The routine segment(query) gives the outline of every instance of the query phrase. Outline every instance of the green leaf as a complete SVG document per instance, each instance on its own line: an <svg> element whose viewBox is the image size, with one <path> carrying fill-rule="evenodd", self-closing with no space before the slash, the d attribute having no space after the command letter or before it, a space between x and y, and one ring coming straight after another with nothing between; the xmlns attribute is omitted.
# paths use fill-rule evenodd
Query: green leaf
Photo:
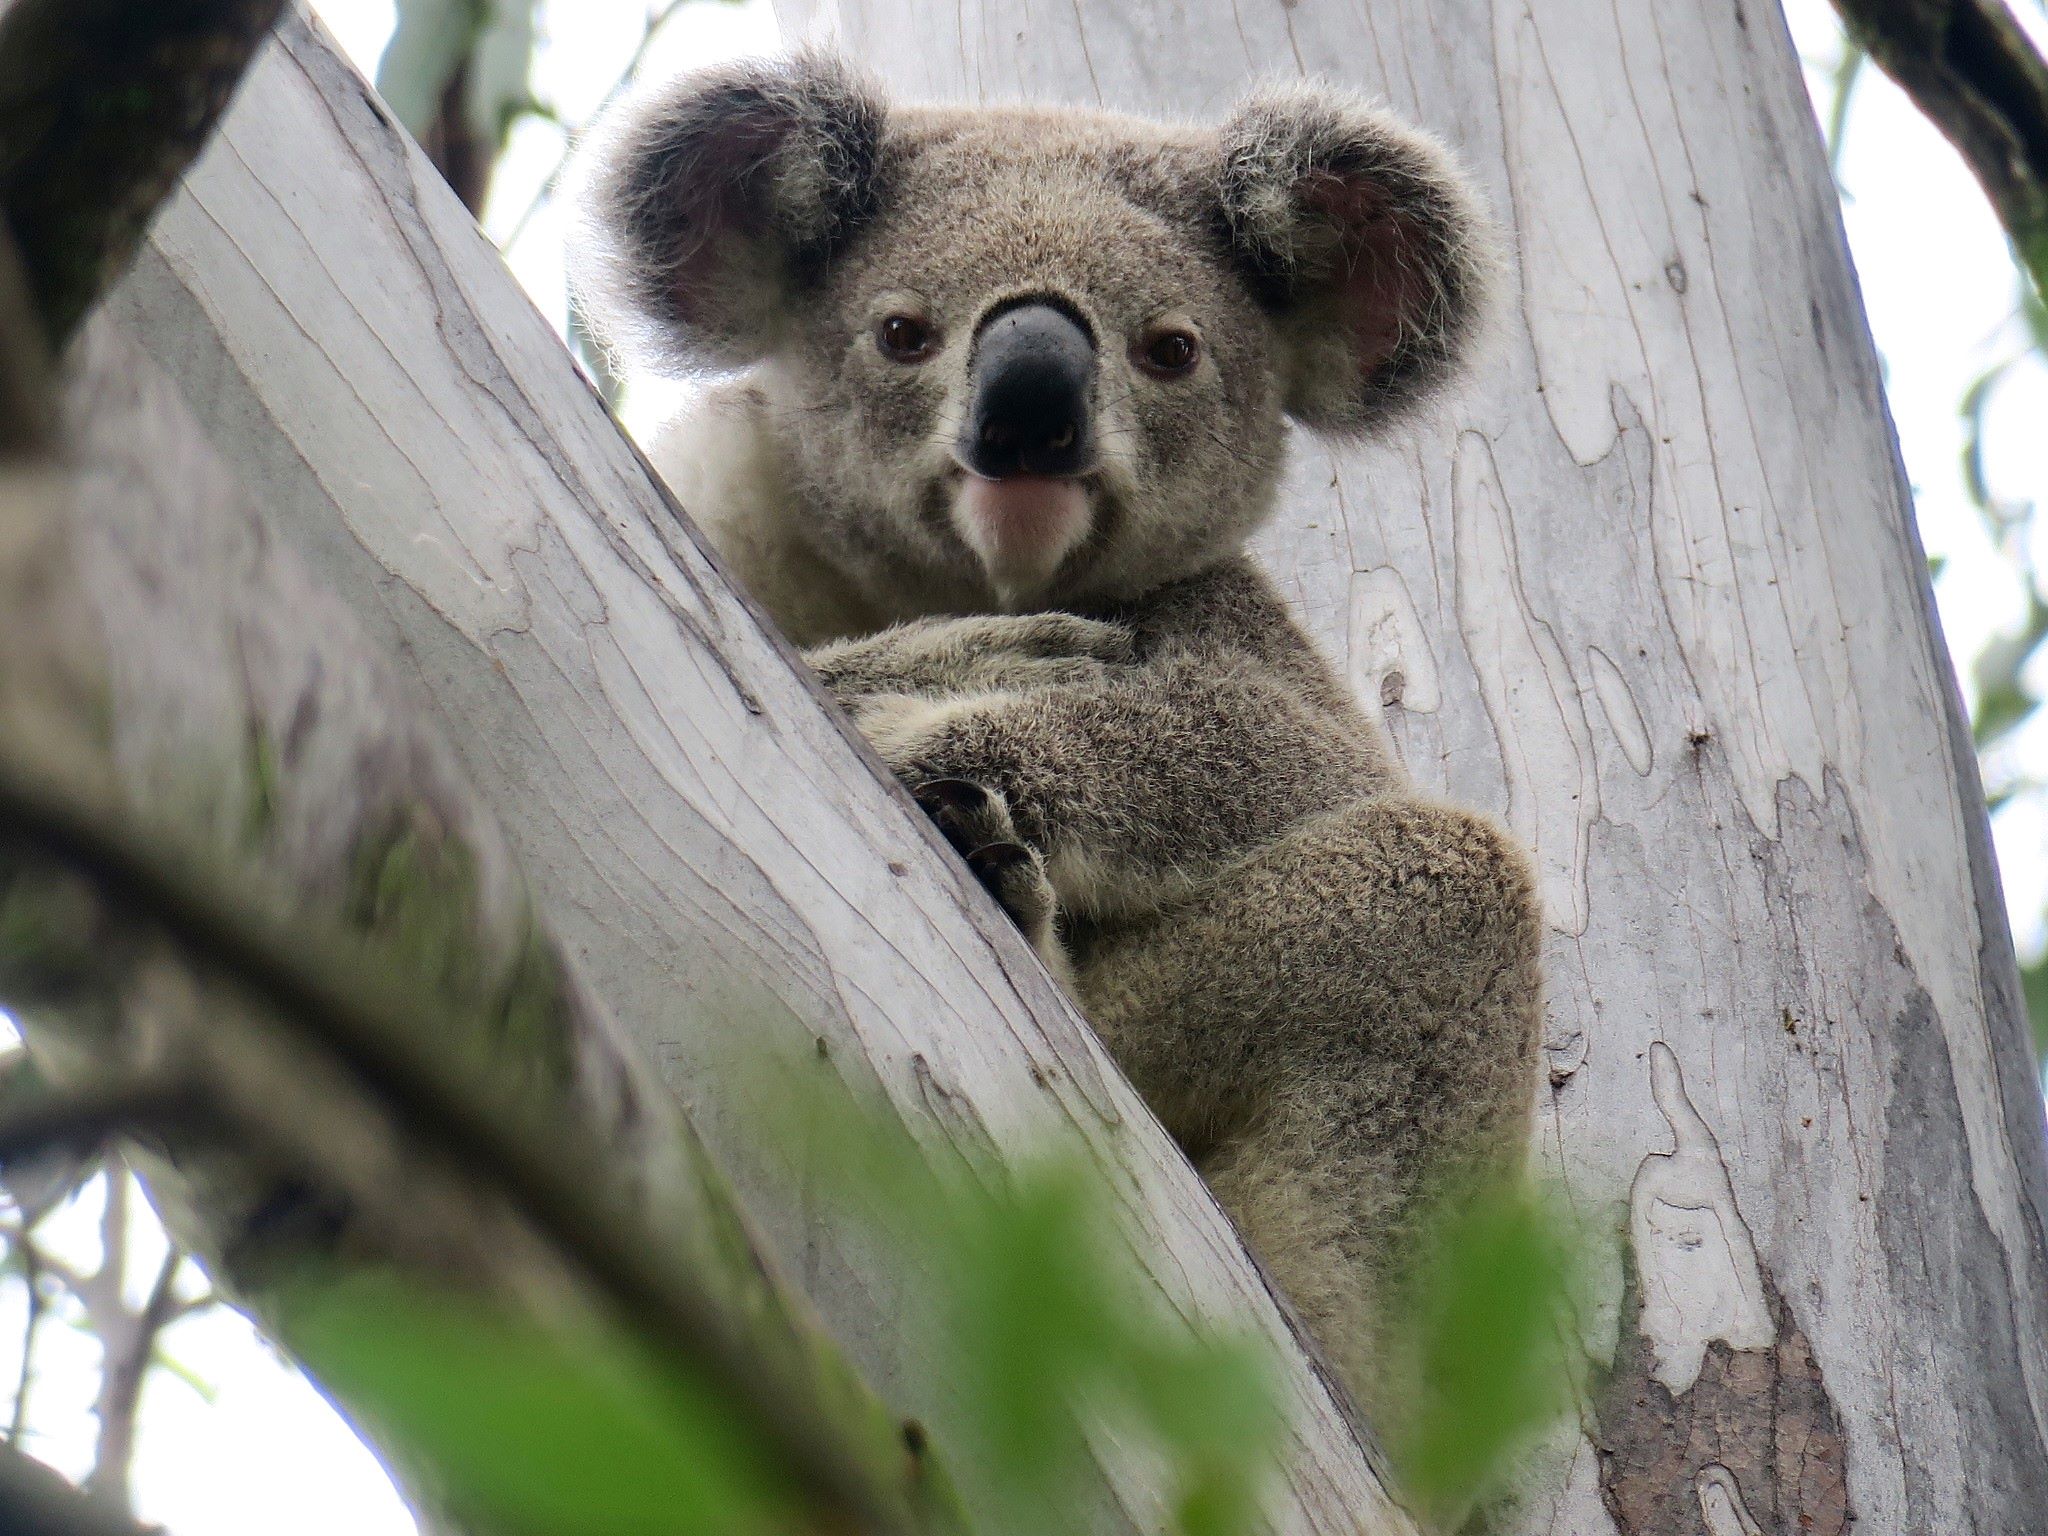
<svg viewBox="0 0 2048 1536"><path fill-rule="evenodd" d="M2042 702L2027 688L2026 673L2032 658L2048 637L2048 604L2043 603L2038 593L2030 591L2026 618L2017 632L1994 636L1979 653L1971 667L1977 700L1972 721L1973 734L1980 751L2000 739L2027 719Z"/></svg>
<svg viewBox="0 0 2048 1536"><path fill-rule="evenodd" d="M725 1404L702 1383L659 1370L613 1336L592 1331L554 1333L473 1300L411 1288L388 1276L358 1276L300 1288L285 1301L283 1336L325 1387L391 1434L435 1474L455 1509L495 1529L551 1536L721 1536L796 1529L792 1495Z"/></svg>
<svg viewBox="0 0 2048 1536"><path fill-rule="evenodd" d="M1516 1456L1558 1417L1568 1402L1574 1362L1562 1329L1575 1285L1572 1252L1561 1222L1532 1197L1499 1194L1466 1203L1449 1214L1432 1248L1434 1256L1414 1293L1420 1298L1410 1339L1422 1388L1416 1408L1397 1430L1393 1444L1406 1487L1421 1507L1448 1529L1456 1526L1500 1481Z"/></svg>

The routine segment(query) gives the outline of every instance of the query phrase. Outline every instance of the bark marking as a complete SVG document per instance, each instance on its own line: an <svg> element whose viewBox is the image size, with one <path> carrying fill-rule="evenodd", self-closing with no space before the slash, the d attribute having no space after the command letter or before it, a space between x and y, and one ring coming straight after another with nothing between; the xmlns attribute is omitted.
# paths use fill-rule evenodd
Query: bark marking
<svg viewBox="0 0 2048 1536"><path fill-rule="evenodd" d="M1808 1343L1762 1262L1736 1201L1716 1137L1686 1095L1676 1053L1660 1041L1651 1050L1652 1093L1673 1135L1672 1151L1646 1155L1631 1188L1629 1259L1614 1363L1598 1386L1595 1403L1602 1500L1620 1536L1842 1536L1850 1524L1844 1443L1838 1415Z"/></svg>
<svg viewBox="0 0 2048 1536"><path fill-rule="evenodd" d="M1630 1233L1641 1279L1643 1304L1640 1328L1656 1354L1655 1378L1674 1394L1684 1393L1697 1381L1707 1346L1718 1338L1739 1351L1769 1346L1775 1338L1754 1244L1739 1214L1717 1141L1686 1095L1675 1053L1661 1040L1651 1045L1652 1094L1675 1139L1671 1153L1646 1155L1630 1188Z"/></svg>
<svg viewBox="0 0 2048 1536"><path fill-rule="evenodd" d="M1733 1473L1723 1466L1714 1463L1701 1471L1695 1482L1702 1518L1711 1536L1763 1536L1761 1529L1748 1510Z"/></svg>

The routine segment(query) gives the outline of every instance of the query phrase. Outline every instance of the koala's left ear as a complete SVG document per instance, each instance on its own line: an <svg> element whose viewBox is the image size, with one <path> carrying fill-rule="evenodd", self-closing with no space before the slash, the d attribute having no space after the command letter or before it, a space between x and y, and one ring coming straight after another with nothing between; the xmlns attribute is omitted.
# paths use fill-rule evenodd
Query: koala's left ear
<svg viewBox="0 0 2048 1536"><path fill-rule="evenodd" d="M1263 91L1244 102L1222 128L1220 190L1225 225L1255 290L1277 317L1286 410L1305 426L1332 434L1359 432L1381 424L1442 382L1460 362L1484 312L1493 259L1482 213L1463 174L1440 144L1349 93L1315 86Z"/></svg>
<svg viewBox="0 0 2048 1536"><path fill-rule="evenodd" d="M577 202L582 216L574 262L581 305L608 343L637 343L652 361L680 369L745 367L768 353L791 315L793 294L878 210L878 165L888 109L841 61L808 51L783 59L750 61L694 75L632 100L609 114L579 151Z"/></svg>

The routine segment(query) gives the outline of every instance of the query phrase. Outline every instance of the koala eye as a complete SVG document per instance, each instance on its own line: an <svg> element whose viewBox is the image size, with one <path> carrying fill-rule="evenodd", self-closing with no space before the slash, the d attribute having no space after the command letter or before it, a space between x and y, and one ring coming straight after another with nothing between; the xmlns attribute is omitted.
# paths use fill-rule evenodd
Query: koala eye
<svg viewBox="0 0 2048 1536"><path fill-rule="evenodd" d="M1133 349L1134 362L1144 371L1157 377L1167 378L1186 375L1201 358L1200 339L1189 330L1173 327L1152 333L1140 339Z"/></svg>
<svg viewBox="0 0 2048 1536"><path fill-rule="evenodd" d="M931 326L912 316L895 313L882 320L876 330L877 346L884 356L901 363L914 363L924 361L932 352L935 340Z"/></svg>

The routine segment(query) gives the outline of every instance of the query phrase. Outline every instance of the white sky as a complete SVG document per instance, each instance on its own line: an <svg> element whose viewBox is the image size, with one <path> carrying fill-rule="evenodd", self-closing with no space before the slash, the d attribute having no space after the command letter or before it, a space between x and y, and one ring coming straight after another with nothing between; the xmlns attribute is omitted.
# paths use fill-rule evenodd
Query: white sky
<svg viewBox="0 0 2048 1536"><path fill-rule="evenodd" d="M1958 466L1963 437L1956 402L1983 368L2018 349L2013 276L2002 237L1979 191L1952 151L1888 82L1867 71L1854 105L1842 177L1849 195L1845 214L1929 551L1948 562L1937 590L1954 654L1963 661L2021 613L2020 589L1966 500ZM179 1324L167 1339L172 1354L213 1386L210 1400L163 1372L153 1378L145 1402L135 1477L141 1515L180 1536L409 1536L414 1528L373 1460L318 1396L234 1315L218 1312ZM645 10L639 0L547 0L534 86L569 122L581 121L607 90L638 42ZM31 1450L77 1477L90 1465L96 1349L89 1339L60 1325L46 1329ZM2007 496L2048 493L2048 372L2034 362L2006 388L1993 409L1990 466L1994 488ZM774 48L777 34L765 0L699 0L676 15L649 58L655 73ZM2048 901L2048 816L2036 799L2008 808L1994 828L2022 948L2042 943L2040 913ZM560 157L560 133L532 120L521 126L498 176L485 226L503 239ZM545 210L529 222L510 259L542 310L559 319L563 309L560 213ZM312 0L345 49L369 74L394 20L390 0ZM1786 0L1795 35L1810 65L1831 65L1838 37L1826 0ZM10 1388L17 1368L23 1300L19 1284L0 1285L0 1395ZM98 1213L80 1206L52 1223L58 1250L90 1254ZM2048 774L2048 722L2037 722L2010 751L2015 759ZM666 396L643 386L629 398L628 423L641 430L657 420ZM139 1219L137 1242L161 1252L152 1221Z"/></svg>

